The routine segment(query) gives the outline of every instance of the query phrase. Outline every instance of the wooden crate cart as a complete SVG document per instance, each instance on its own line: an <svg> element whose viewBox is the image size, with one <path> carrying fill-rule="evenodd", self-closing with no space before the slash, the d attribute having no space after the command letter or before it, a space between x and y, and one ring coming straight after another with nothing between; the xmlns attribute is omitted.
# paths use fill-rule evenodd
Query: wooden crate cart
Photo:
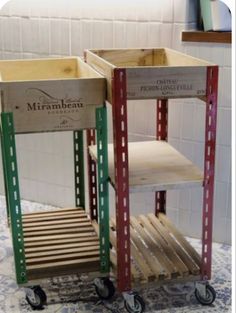
<svg viewBox="0 0 236 313"><path fill-rule="evenodd" d="M40 286L40 280L61 275L80 274L85 273L94 278L97 293L103 298L108 298L114 294L114 287L109 278L110 267L109 254L108 173L107 151L106 108L104 104L106 87L104 78L93 70L79 58L64 58L60 59L50 59L19 61L0 61L1 116L1 135L2 155L8 219L11 227L17 283L21 286L26 287L27 300L33 308L40 309L46 303L47 297L44 291ZM60 209L53 211L22 214L18 178L15 134L56 131L63 131L72 129L74 138L74 155L75 193L76 207ZM98 159L99 217L96 203L93 201L93 207L89 216L85 210L85 202L83 136L83 129L87 130L87 139L88 145L94 143L95 132L97 133L98 151ZM96 234L91 222L91 218L99 221L100 237ZM93 174L92 178L96 177L93 160L89 159L88 168ZM93 200L97 195L94 187Z"/></svg>
<svg viewBox="0 0 236 313"><path fill-rule="evenodd" d="M87 50L84 55L87 63L102 74L107 80L108 100L112 106L114 146L109 144L109 175L111 183L115 189L116 201L116 219L111 220L110 236L115 256L112 260L117 274L118 291L123 292L126 307L129 312L142 312L144 308L144 301L136 294L131 292L132 288L143 282L154 282L162 284L170 282L196 281L195 295L202 304L211 304L215 299L215 291L208 283L211 277L212 223L215 155L217 100L218 66L209 63L166 48L150 49L139 49ZM204 173L168 143L168 128L167 124L168 112L168 102L169 98L198 98L206 103ZM193 186L202 186L204 190L202 218L202 256L198 254L169 220L166 216L166 189L188 188ZM156 114L156 141L128 143L127 128L127 100L157 99ZM142 215L130 218L129 199L129 192L153 191L155 195L155 214ZM90 152L94 159L98 160L95 147L91 147Z"/></svg>

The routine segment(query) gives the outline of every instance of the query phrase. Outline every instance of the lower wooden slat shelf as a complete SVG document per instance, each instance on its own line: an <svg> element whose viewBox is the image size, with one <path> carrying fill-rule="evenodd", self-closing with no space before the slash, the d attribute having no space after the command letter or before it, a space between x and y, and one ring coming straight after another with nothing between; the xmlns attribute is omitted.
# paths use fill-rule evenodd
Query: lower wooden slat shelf
<svg viewBox="0 0 236 313"><path fill-rule="evenodd" d="M22 218L23 224L24 239L26 263L27 276L29 280L45 278L54 276L95 272L99 272L100 268L100 259L99 240L90 220L85 212L80 209L61 209L61 210L23 214Z"/></svg>
<svg viewBox="0 0 236 313"><path fill-rule="evenodd" d="M132 278L134 283L138 281L144 283L158 281L167 281L179 279L183 279L188 280L188 278L198 277L200 273L201 258L198 254L179 231L174 226L164 214L160 213L157 218L154 214L142 215L135 217L131 216L130 221L131 253L131 261L132 259L131 270ZM111 253L110 254L114 272L116 273L117 264L116 245L116 228L115 219L111 217L110 224L110 241L112 245ZM93 226L98 234L98 225L93 221Z"/></svg>
<svg viewBox="0 0 236 313"><path fill-rule="evenodd" d="M23 215L23 224L27 274L29 280L71 274L94 272L99 272L100 268L99 247L99 240L98 236L99 228L96 222L91 222L84 211L75 209L61 211L37 213ZM191 276L198 276L200 273L201 260L198 254L188 242L174 226L165 215L160 213L157 218L154 214L142 215L130 218L131 254L132 258L131 271L133 283L143 283L159 281L168 281L180 278L186 279ZM117 264L116 245L116 227L115 218L110 218L110 240L112 247L110 254L114 273L116 273ZM73 221L67 217L69 213L74 215ZM50 219L54 216L56 219Z"/></svg>
<svg viewBox="0 0 236 313"><path fill-rule="evenodd" d="M62 216L65 218L69 217L71 215L75 214L79 216L87 216L87 215L83 209L79 208L61 208L63 209L59 209L50 211L46 211L31 213L24 213L22 217L23 221L28 221L32 219L33 220L37 221L42 219L51 218L55 219L56 218Z"/></svg>

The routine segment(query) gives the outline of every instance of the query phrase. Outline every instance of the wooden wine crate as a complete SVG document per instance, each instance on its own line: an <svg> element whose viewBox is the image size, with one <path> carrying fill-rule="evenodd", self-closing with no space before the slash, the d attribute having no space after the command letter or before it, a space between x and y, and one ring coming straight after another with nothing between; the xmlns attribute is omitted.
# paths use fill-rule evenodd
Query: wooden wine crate
<svg viewBox="0 0 236 313"><path fill-rule="evenodd" d="M151 49L127 49L93 50L87 50L85 54L87 63L89 64L107 78L108 95L108 99L111 103L112 97L112 80L115 70L121 68L126 70L127 88L127 99L144 99L194 97L201 97L206 95L206 82L207 66L212 66L213 64L207 62L181 53L167 48L159 48Z"/></svg>
<svg viewBox="0 0 236 313"><path fill-rule="evenodd" d="M79 58L70 58L46 59L34 60L0 61L0 70L1 112L13 112L14 118L15 129L17 133L39 132L46 131L75 130L95 127L95 108L104 104L106 89L106 83L104 78L85 63Z"/></svg>

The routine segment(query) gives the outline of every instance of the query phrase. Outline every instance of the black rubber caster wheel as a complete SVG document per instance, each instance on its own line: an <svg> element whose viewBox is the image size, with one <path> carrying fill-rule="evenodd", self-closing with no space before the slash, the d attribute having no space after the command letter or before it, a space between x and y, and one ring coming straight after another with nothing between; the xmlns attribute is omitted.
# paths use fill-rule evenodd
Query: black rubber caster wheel
<svg viewBox="0 0 236 313"><path fill-rule="evenodd" d="M96 292L100 299L106 300L110 299L114 296L115 292L115 288L113 283L112 282L109 278L103 278L101 279L103 286L102 288L99 288L96 284L95 287Z"/></svg>
<svg viewBox="0 0 236 313"><path fill-rule="evenodd" d="M128 302L126 300L124 303L126 310L130 313L140 313L144 312L145 308L145 303L142 298L138 295L134 295L134 308L131 308Z"/></svg>
<svg viewBox="0 0 236 313"><path fill-rule="evenodd" d="M26 296L26 300L31 307L35 310L42 310L47 301L47 298L45 293L41 287L39 286L35 286L31 288L30 288L33 294L33 296L31 296L29 292Z"/></svg>
<svg viewBox="0 0 236 313"><path fill-rule="evenodd" d="M196 298L199 302L200 303L203 305L210 305L214 302L216 297L216 293L214 289L211 285L206 285L206 296L204 297L202 296L198 290L199 289L195 289L195 294Z"/></svg>

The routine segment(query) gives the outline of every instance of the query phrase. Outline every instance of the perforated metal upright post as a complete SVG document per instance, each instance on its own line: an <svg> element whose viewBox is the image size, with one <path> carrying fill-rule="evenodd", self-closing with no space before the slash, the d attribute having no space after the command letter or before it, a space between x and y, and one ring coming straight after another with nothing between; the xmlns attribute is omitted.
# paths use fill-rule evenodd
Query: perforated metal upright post
<svg viewBox="0 0 236 313"><path fill-rule="evenodd" d="M2 161L2 165L4 181L4 186L6 202L6 208L7 216L8 226L9 224L9 219L10 215L9 208L9 197L7 181L7 170L6 161L5 148L4 137L2 131L1 132L1 149Z"/></svg>
<svg viewBox="0 0 236 313"><path fill-rule="evenodd" d="M166 99L159 99L157 100L156 113L157 114L156 121L156 139L159 140L163 140L167 141L168 137L168 100ZM157 216L159 212L166 213L166 191L156 191L155 196L155 215Z"/></svg>
<svg viewBox="0 0 236 313"><path fill-rule="evenodd" d="M1 113L1 131L3 140L2 145L5 163L5 182L7 190L8 196L9 213L12 236L15 265L17 284L23 284L27 282L26 268L24 246L24 242L22 222L21 207L19 186L18 175L17 160L16 155L15 134L13 120L13 113Z"/></svg>
<svg viewBox="0 0 236 313"><path fill-rule="evenodd" d="M109 273L110 269L110 254L109 231L109 190L108 181L109 177L108 172L108 163L107 128L107 114L106 107L96 109L96 118L97 140L97 149L98 171L98 175L99 213L99 228L100 250L100 271L103 273Z"/></svg>
<svg viewBox="0 0 236 313"><path fill-rule="evenodd" d="M74 169L75 189L75 203L76 207L80 207L84 208L85 206L85 193L84 172L84 155L83 150L84 152L83 145L83 131L81 130L79 131L74 131L73 133L74 145Z"/></svg>
<svg viewBox="0 0 236 313"><path fill-rule="evenodd" d="M88 170L88 182L89 200L90 214L91 220L95 220L98 221L97 197L97 180L96 167L96 163L92 158L88 150L89 145L95 145L96 143L96 133L95 129L89 129L88 131L87 129L87 154L88 164L87 162Z"/></svg>
<svg viewBox="0 0 236 313"><path fill-rule="evenodd" d="M203 280L207 280L211 279L212 250L212 234L213 212L214 186L215 155L216 135L217 106L218 78L218 66L208 66L207 71L206 104L205 143L204 173L204 185L203 200L202 235L202 261L201 274Z"/></svg>
<svg viewBox="0 0 236 313"><path fill-rule="evenodd" d="M117 240L117 270L118 290L122 292L131 290L130 249L130 224L129 201L129 183L128 160L128 152L127 107L126 84L126 69L115 68L114 71L114 75L112 83L112 103L113 125L114 147L115 188L116 204L116 218Z"/></svg>

